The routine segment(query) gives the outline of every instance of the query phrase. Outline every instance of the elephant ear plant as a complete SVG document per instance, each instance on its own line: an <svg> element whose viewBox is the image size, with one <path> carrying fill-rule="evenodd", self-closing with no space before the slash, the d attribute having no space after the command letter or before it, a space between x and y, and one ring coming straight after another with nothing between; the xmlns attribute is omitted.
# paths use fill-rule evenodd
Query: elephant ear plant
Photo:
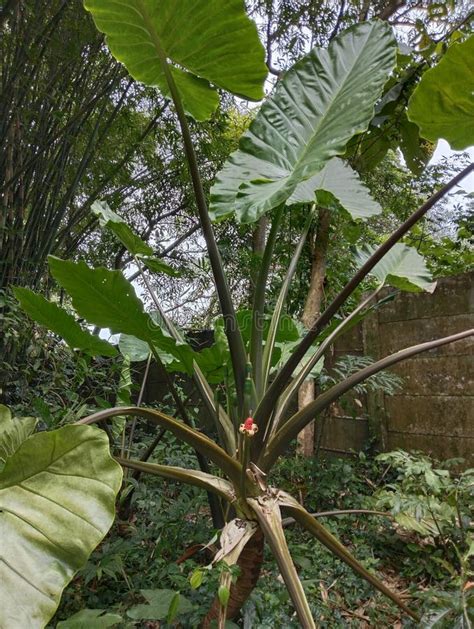
<svg viewBox="0 0 474 629"><path fill-rule="evenodd" d="M71 425L49 432L34 433L36 420L32 418L12 418L8 408L0 406L0 627L43 627L55 612L64 588L108 531L115 517L115 500L122 482L122 469L110 456L108 439L105 433L93 427Z"/></svg>
<svg viewBox="0 0 474 629"><path fill-rule="evenodd" d="M218 104L218 88L250 100L262 99L266 68L255 25L246 17L242 0L86 0L85 4L113 54L137 80L160 89L173 102L195 195L195 202L212 269L223 319L216 329L216 346L196 353L163 312L146 276L143 245L117 225L121 219L96 208L104 223L128 247L159 312L151 317L121 272L89 267L84 263L50 258L50 272L71 298L76 313L90 323L121 334L128 344L146 348L157 362L190 375L215 426L218 442L194 427L170 378L169 383L179 418L139 406L105 409L61 430L93 430L87 427L122 415L148 421L195 448L201 470L160 465L121 456L115 459L138 474L147 472L202 488L211 496L211 507L224 523L218 559L240 566L240 575L232 585L226 572L217 597L203 622L203 627L236 616L257 582L266 540L275 558L303 628L316 626L283 533L282 512L287 514L350 567L415 619L416 615L290 494L271 485L271 468L302 429L343 394L376 373L414 355L469 336L473 330L408 348L367 366L328 389L291 417L288 409L294 395L336 337L372 310L384 283L406 290L434 289L421 256L399 242L412 226L473 168L468 167L434 195L377 248L360 251L358 271L299 341L293 340L287 360L281 360L281 324L288 291L309 228L318 191L328 192L356 217L365 218L379 211L353 170L341 158L350 139L367 130L396 61L397 45L390 27L378 20L360 24L338 35L326 49L315 48L285 74L264 104L217 178L208 201L202 187L189 118L199 121L210 117ZM235 310L210 219L219 220L234 213L239 221L253 222L266 213L272 218L256 286L249 334L243 334L240 315ZM284 279L273 313L267 313L265 298L273 251L285 213L300 203L308 206L308 219ZM29 315L64 336L69 345L92 354L111 351L95 345L88 334L63 330L78 324L65 318L61 309L28 290L16 289L16 295ZM335 316L369 273L377 279L377 289L343 320ZM94 456L98 466L109 465L107 453ZM45 542L44 553L52 550ZM84 496L84 509L90 509Z"/></svg>

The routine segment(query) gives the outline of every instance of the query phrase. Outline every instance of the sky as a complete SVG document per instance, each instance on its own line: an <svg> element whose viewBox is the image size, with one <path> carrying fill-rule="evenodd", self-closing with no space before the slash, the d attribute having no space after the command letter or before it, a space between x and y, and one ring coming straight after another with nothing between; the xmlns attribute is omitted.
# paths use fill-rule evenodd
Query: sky
<svg viewBox="0 0 474 629"><path fill-rule="evenodd" d="M435 164L441 161L445 157L449 157L457 154L466 153L470 154L471 161L474 161L474 147L470 147L464 151L452 151L447 141L442 139L439 140L435 151L430 161L430 164ZM467 192L474 192L474 173L471 173L470 175L463 179L459 186Z"/></svg>

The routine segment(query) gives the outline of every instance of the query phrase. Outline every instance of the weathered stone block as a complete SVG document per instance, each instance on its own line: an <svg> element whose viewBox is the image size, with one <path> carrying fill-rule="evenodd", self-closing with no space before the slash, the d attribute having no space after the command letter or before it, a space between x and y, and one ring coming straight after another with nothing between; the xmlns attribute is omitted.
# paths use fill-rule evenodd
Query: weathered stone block
<svg viewBox="0 0 474 629"><path fill-rule="evenodd" d="M420 433L444 436L469 437L474 438L474 396L408 396L403 394L385 398L385 408L387 419L387 430L399 433Z"/></svg>
<svg viewBox="0 0 474 629"><path fill-rule="evenodd" d="M474 395L474 361L471 355L450 355L430 357L421 355L394 366L392 371L404 379L403 394L433 396L446 395L451 396Z"/></svg>
<svg viewBox="0 0 474 629"><path fill-rule="evenodd" d="M325 421L321 442L321 448L326 449L349 452L351 451L358 451L364 448L368 441L369 435L368 422L364 419L355 419L344 417L328 416ZM316 434L318 434L318 426L316 426Z"/></svg>
<svg viewBox="0 0 474 629"><path fill-rule="evenodd" d="M474 328L474 314L463 314L458 315L416 319L405 321L396 321L379 324L380 349L381 357L394 353L406 347L430 341ZM428 357L449 354L474 356L474 336L439 347L422 355Z"/></svg>
<svg viewBox="0 0 474 629"><path fill-rule="evenodd" d="M435 316L446 316L470 313L474 313L474 271L456 276L439 279L437 287L433 294L425 293L400 293L393 301L382 307L379 311L379 322L398 321L404 321Z"/></svg>
<svg viewBox="0 0 474 629"><path fill-rule="evenodd" d="M360 325L354 327L349 330L339 338L335 344L336 350L342 350L346 353L354 353L359 351L363 351L363 346L362 329Z"/></svg>

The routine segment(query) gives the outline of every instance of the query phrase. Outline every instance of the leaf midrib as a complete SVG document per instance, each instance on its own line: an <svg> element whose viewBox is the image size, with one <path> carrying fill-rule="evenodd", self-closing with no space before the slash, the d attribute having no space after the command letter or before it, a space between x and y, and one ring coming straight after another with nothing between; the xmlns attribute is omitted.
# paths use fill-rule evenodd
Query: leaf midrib
<svg viewBox="0 0 474 629"><path fill-rule="evenodd" d="M288 197L293 192L300 181L298 181L297 175L302 163L308 155L312 153L314 149L315 136L319 133L333 106L347 82L356 65L364 54L367 43L376 25L372 24L370 30L365 36L364 42L358 54L354 59L349 68L346 72L343 81L341 81L335 95L331 100L330 106L326 107L325 111L320 117L308 142L304 142L302 153L294 163L292 167L292 171L287 174L289 176L271 180L272 183L281 182L278 191L286 188L289 192ZM329 159L325 161L311 176L315 175L320 172ZM246 195L240 195L240 197L245 206ZM240 187L236 193L236 199L238 203ZM255 156L247 151L242 151L252 156ZM274 166L274 162L269 162L266 160L270 165ZM270 196L273 198L277 192L275 192ZM323 51L329 55L329 50ZM259 135L255 137L261 141ZM267 119L265 119L265 124L268 124ZM252 183L252 181L242 183Z"/></svg>
<svg viewBox="0 0 474 629"><path fill-rule="evenodd" d="M301 155L295 164L287 182L291 183L291 179L295 177L300 165L307 155L311 153L314 147L315 136L318 134L323 124L327 118L334 104L338 98L342 90L353 71L355 66L363 55L370 35L373 31L374 25L371 25L370 31L366 36L363 44L359 53L346 73L343 81L341 81L335 95L331 100L330 104L320 118L313 132L311 137L306 144ZM321 171L325 164L323 163L319 169L314 174L316 174ZM332 61L329 49L325 51Z"/></svg>
<svg viewBox="0 0 474 629"><path fill-rule="evenodd" d="M56 599L52 596L44 592L40 589L32 582L17 570L2 556L0 556L0 562L7 566L7 568L17 575L20 579L24 581L40 594L46 598L54 604L56 604Z"/></svg>

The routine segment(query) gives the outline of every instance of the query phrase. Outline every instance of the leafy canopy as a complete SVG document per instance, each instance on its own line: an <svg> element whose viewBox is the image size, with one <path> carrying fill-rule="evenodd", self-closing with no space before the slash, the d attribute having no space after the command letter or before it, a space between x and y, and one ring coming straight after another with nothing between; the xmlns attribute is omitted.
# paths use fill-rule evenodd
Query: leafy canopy
<svg viewBox="0 0 474 629"><path fill-rule="evenodd" d="M263 84L267 74L264 58L264 50L259 40L256 26L248 17L242 0L131 0L123 4L112 0L85 0L85 8L91 12L98 29L106 34L108 45L114 57L123 63L133 78L147 85L159 87L166 95L169 91L162 64L168 63L182 101L188 113L198 120L208 119L218 106L218 95L212 84L244 98L257 101L264 97Z"/></svg>
<svg viewBox="0 0 474 629"><path fill-rule="evenodd" d="M471 35L466 41L452 45L438 64L423 75L409 102L408 113L410 120L419 126L421 135L429 140L434 141L443 138L449 142L452 149L462 150L474 144L474 35Z"/></svg>

